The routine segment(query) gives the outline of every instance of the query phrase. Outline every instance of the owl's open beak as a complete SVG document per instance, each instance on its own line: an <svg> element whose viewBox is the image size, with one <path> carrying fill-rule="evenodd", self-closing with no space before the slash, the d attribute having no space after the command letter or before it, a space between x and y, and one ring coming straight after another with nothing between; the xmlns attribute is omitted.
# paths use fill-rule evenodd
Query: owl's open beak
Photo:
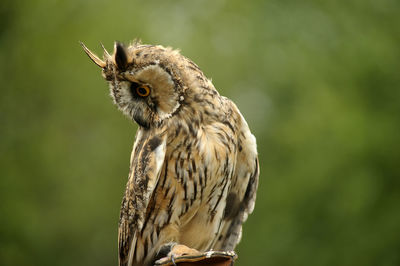
<svg viewBox="0 0 400 266"><path fill-rule="evenodd" d="M80 43L85 52L94 63L98 66L102 68L106 67L107 64L96 55L92 52L81 42ZM108 55L108 53L105 49L103 45L102 44L103 49L104 49L106 54Z"/></svg>

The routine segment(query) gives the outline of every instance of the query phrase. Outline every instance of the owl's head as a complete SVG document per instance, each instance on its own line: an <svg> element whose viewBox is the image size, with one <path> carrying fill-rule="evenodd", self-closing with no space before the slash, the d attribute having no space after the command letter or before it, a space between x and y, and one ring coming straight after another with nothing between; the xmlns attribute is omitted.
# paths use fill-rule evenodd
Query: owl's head
<svg viewBox="0 0 400 266"><path fill-rule="evenodd" d="M111 56L104 48L104 55L102 60L92 52L82 43L81 44L85 52L96 65L102 68L103 77L110 83L110 93L114 102L123 113L134 120L142 127L147 128L161 124L166 119L170 118L179 110L184 98L185 87L183 86L179 68L179 60L181 56L177 51L159 46L134 44L126 47L117 41L114 46L114 51Z"/></svg>

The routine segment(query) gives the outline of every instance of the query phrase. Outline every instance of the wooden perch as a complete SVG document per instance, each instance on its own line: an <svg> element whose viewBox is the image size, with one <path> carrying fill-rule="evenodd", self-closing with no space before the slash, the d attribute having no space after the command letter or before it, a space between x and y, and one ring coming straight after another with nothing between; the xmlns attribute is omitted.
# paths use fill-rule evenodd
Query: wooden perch
<svg viewBox="0 0 400 266"><path fill-rule="evenodd" d="M184 255L177 257L173 259L166 257L161 259L155 262L155 265L170 266L188 266L201 265L224 266L232 266L237 258L237 254L233 251L221 252L223 251L209 251L196 255Z"/></svg>

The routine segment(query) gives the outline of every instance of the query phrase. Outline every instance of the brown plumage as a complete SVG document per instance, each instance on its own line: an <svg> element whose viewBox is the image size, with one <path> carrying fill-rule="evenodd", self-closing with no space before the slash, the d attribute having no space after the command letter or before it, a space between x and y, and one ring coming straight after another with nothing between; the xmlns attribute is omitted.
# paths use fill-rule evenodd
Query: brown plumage
<svg viewBox="0 0 400 266"><path fill-rule="evenodd" d="M121 207L119 227L119 265L152 265L159 251L175 242L200 251L215 250L233 250L240 240L242 224L254 207L259 172L255 138L250 132L247 124L234 103L219 94L197 65L174 50L160 46L133 44L127 47L116 42L113 56L105 51L103 60L97 57L82 44L83 48L96 65L101 67L104 78L109 82L111 95L114 102L120 110L139 125L130 161L130 170L127 184Z"/></svg>

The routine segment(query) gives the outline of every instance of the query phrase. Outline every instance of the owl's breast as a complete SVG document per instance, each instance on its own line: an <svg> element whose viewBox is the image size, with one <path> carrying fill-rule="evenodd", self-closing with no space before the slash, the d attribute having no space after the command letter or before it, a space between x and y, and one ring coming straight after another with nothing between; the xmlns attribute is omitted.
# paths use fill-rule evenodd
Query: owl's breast
<svg viewBox="0 0 400 266"><path fill-rule="evenodd" d="M204 126L197 128L195 137L190 133L181 132L179 136L168 142L164 164L154 196L154 209L158 210L159 214L154 220L159 225L174 224L174 230L178 231L178 239L170 239L199 250L209 249L213 243L221 225L226 202L227 192L231 183L231 178L235 168L236 153L235 142L226 132L223 124Z"/></svg>

